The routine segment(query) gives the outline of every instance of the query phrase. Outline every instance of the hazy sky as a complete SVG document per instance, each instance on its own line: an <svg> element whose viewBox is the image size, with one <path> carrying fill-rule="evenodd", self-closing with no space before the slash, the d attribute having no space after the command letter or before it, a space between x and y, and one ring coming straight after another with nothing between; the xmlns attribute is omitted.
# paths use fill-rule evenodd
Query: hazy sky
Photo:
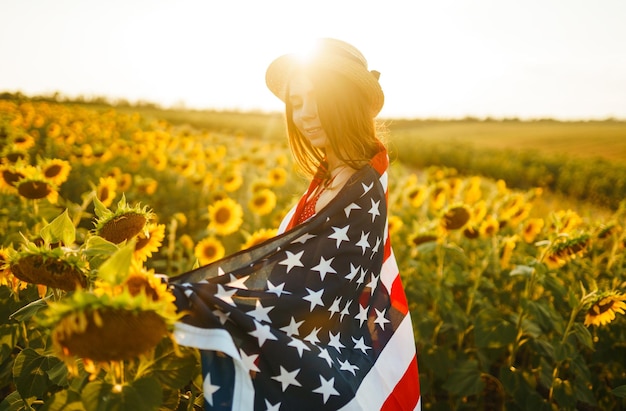
<svg viewBox="0 0 626 411"><path fill-rule="evenodd" d="M336 37L352 43L365 54L371 69L379 70L386 100L381 117L450 117L477 116L568 119L616 117L626 119L626 0L378 0L166 0L0 0L0 91L21 91L28 95L59 92L67 96L99 96L156 102L166 107L181 103L194 108L283 110L281 103L265 87L264 76L267 65L278 55L292 51L316 37Z"/></svg>

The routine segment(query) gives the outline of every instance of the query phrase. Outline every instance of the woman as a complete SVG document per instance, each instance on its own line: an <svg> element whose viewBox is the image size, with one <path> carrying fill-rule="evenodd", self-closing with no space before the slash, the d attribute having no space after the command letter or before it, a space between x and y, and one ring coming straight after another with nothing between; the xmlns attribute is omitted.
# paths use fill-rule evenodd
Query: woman
<svg viewBox="0 0 626 411"><path fill-rule="evenodd" d="M202 355L205 404L211 410L411 410L419 408L419 384L414 341L408 307L389 240L387 228L387 153L376 135L375 118L385 101L376 71L369 72L364 56L350 44L334 39L322 39L309 59L301 59L292 54L281 56L269 65L266 75L267 87L285 103L289 141L298 166L312 175L311 184L297 205L284 219L276 238L171 280L179 309L188 313L177 326L175 336L180 344L200 348Z"/></svg>

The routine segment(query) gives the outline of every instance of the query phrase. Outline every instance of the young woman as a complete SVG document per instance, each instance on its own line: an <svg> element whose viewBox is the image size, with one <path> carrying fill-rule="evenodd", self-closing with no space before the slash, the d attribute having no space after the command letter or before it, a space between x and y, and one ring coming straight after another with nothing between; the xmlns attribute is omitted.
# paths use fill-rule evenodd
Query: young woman
<svg viewBox="0 0 626 411"><path fill-rule="evenodd" d="M411 410L420 408L419 380L414 340L408 306L389 239L387 225L387 152L377 136L375 118L383 106L384 96L378 81L379 73L369 70L362 54L350 44L334 39L321 39L314 53L307 60L290 53L280 57L270 64L266 74L267 87L285 103L288 138L297 164L313 177L308 190L283 221L277 237L171 280L179 309L187 314L176 327L175 336L180 344L199 348L202 354L206 410Z"/></svg>

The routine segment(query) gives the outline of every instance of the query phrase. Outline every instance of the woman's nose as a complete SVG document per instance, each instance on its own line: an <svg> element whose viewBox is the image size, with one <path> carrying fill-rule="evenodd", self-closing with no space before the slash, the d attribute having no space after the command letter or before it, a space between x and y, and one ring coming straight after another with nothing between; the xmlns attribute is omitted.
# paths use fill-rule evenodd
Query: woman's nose
<svg viewBox="0 0 626 411"><path fill-rule="evenodd" d="M309 119L314 118L317 116L317 112L316 103L313 101L305 101L303 104L302 115L304 118L308 118Z"/></svg>

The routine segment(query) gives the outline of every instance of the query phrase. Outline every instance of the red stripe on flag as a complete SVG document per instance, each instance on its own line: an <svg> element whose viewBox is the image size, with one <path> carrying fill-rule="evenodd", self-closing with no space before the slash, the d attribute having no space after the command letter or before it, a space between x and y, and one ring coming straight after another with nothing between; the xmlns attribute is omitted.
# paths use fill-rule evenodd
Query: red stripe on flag
<svg viewBox="0 0 626 411"><path fill-rule="evenodd" d="M408 302L402 285L400 276L398 274L395 279L391 288L390 299L391 297L391 303L394 308L398 309L401 313L405 314L409 312L408 306Z"/></svg>
<svg viewBox="0 0 626 411"><path fill-rule="evenodd" d="M417 357L415 356L402 377L381 407L381 411L397 411L414 410L418 403L420 395L419 376L417 362Z"/></svg>

